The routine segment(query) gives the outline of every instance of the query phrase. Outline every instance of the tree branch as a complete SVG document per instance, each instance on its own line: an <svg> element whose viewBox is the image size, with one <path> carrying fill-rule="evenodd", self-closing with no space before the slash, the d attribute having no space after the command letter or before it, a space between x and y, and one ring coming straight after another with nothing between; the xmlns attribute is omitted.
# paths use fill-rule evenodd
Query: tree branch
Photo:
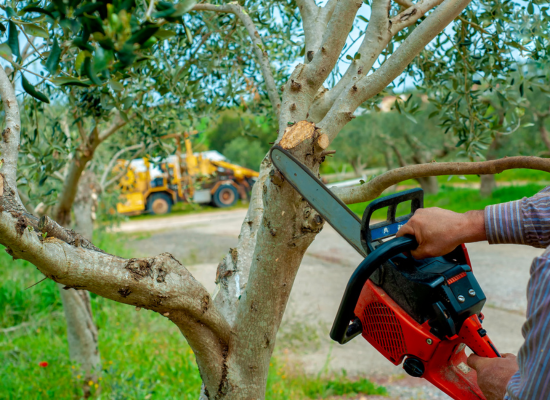
<svg viewBox="0 0 550 400"><path fill-rule="evenodd" d="M108 185L106 184L108 176L114 167L114 165L121 155L128 151L144 148L144 144L142 143L123 148L113 155L101 177L100 181L100 185L103 191ZM126 173L126 171L123 172Z"/></svg>
<svg viewBox="0 0 550 400"><path fill-rule="evenodd" d="M279 141L283 136L288 122L296 122L308 119L308 111L323 83L333 69L345 44L356 14L362 3L361 0L337 1L331 14L330 19L322 37L321 45L316 53L308 53L309 64L298 64L284 88L283 102L281 106L281 113L279 117ZM333 4L329 3L327 7Z"/></svg>
<svg viewBox="0 0 550 400"><path fill-rule="evenodd" d="M444 0L423 0L416 4L407 5L405 10L390 20L388 16L390 5L390 0L373 0L371 7L371 15L363 41L357 52L361 57L353 61L344 75L332 89L317 97L310 110L309 121L318 122L324 117L336 100L338 100L343 91L355 82L367 75L378 58L393 37L403 29L415 23L420 18L424 16L426 12L440 4Z"/></svg>
<svg viewBox="0 0 550 400"><path fill-rule="evenodd" d="M550 172L550 159L536 157L522 156L510 157L501 159L481 162L452 162L420 164L412 165L391 170L383 174L360 186L348 188L335 188L332 190L344 203L349 204L357 203L372 200L380 196L385 189L405 180L434 176L449 175L474 175L497 174L509 169L524 168Z"/></svg>
<svg viewBox="0 0 550 400"><path fill-rule="evenodd" d="M426 12L439 5L444 1L442 0L423 0L413 5L396 16L390 19L390 27L392 36L396 34L403 29L413 24L425 15Z"/></svg>
<svg viewBox="0 0 550 400"><path fill-rule="evenodd" d="M127 124L127 122L119 115L121 114L117 112L116 117L115 115L115 120L112 125L103 131L98 135L98 139L100 143L104 141L118 130Z"/></svg>
<svg viewBox="0 0 550 400"><path fill-rule="evenodd" d="M257 29L248 13L237 2L234 2L219 6L208 4L198 4L193 7L193 10L200 11L211 11L221 13L231 13L235 15L241 20L249 35L253 44L253 50L256 58L261 70L265 82L268 95L273 108L278 116L279 115L281 102L272 72L268 55L265 50L265 46Z"/></svg>
<svg viewBox="0 0 550 400"><path fill-rule="evenodd" d="M2 159L0 166L0 173L5 181L13 188L17 188L17 165L19 150L21 123L19 109L14 88L11 83L2 66L0 64L0 98L2 99L5 116L5 126L2 131L2 136L0 144L0 150ZM21 203L16 190L16 199Z"/></svg>
<svg viewBox="0 0 550 400"><path fill-rule="evenodd" d="M390 0L373 0L371 7L371 16L361 45L356 54L360 54L360 59L354 59L344 75L332 89L324 92L316 98L309 111L309 120L313 122L319 122L323 118L340 95L349 84L356 81L362 77L367 75L377 59L392 37L390 28L390 22L388 16L390 4Z"/></svg>
<svg viewBox="0 0 550 400"><path fill-rule="evenodd" d="M140 259L126 259L69 244L52 236L44 237L34 229L30 229L33 223L27 216L11 208L14 191L4 183L0 204L3 210L0 214L0 242L15 259L21 258L31 262L47 277L70 288L90 291L106 298L119 302L154 311L168 318L175 323L185 336L195 353L205 383L210 388L216 390L222 378L225 355L230 338L230 327L213 304L207 291L172 255L165 253L155 257Z"/></svg>
<svg viewBox="0 0 550 400"><path fill-rule="evenodd" d="M361 104L381 91L390 84L425 47L434 37L438 34L455 18L461 13L471 0L446 0L435 9L405 40L385 63L374 73L359 80L351 87L347 88L333 105L328 113L317 126L333 140L344 125L353 119L353 113Z"/></svg>

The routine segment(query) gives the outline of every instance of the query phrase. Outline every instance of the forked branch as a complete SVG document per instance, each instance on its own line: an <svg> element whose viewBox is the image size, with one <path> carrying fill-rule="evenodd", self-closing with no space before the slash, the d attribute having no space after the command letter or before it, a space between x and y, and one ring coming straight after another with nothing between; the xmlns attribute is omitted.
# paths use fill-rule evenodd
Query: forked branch
<svg viewBox="0 0 550 400"><path fill-rule="evenodd" d="M445 0L418 26L413 31L383 65L370 75L365 76L346 88L334 103L329 111L317 126L333 140L344 125L351 120L356 109L363 103L380 92L390 84L426 46L437 35L464 10L471 0Z"/></svg>
<svg viewBox="0 0 550 400"><path fill-rule="evenodd" d="M538 170L550 173L550 159L537 157L523 156L517 156L482 162L452 162L420 164L412 165L394 169L374 178L370 181L359 186L348 188L336 188L332 190L345 204L352 204L372 200L381 195L384 190L405 180L425 177L447 175L476 175L497 174L510 169L524 168Z"/></svg>
<svg viewBox="0 0 550 400"><path fill-rule="evenodd" d="M345 89L353 86L358 80L367 75L382 52L386 48L393 36L405 28L415 23L431 9L441 4L443 0L424 0L414 4L407 5L405 10L396 16L390 19L388 13L390 6L390 0L373 0L371 7L371 14L365 35L357 53L360 57L355 58L344 75L334 87L317 98L311 108L309 120L313 122L319 122L326 114Z"/></svg>

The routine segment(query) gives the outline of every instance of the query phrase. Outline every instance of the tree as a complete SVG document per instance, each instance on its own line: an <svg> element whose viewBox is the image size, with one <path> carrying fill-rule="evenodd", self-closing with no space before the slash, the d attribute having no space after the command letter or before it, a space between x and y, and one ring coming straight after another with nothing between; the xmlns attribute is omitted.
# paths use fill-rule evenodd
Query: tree
<svg viewBox="0 0 550 400"><path fill-rule="evenodd" d="M202 397L212 399L264 398L267 373L275 339L295 277L306 249L323 226L323 220L283 178L273 167L268 157L263 160L258 181L254 187L248 212L242 227L238 246L230 250L219 266L216 279L218 290L213 298L176 259L166 253L150 258L124 259L107 254L51 220L44 220L40 223L26 212L18 199L16 182L20 123L14 91L4 71L0 68L0 94L4 104L6 127L0 147L3 157L0 226L0 241L16 258L24 258L35 265L48 277L67 286L87 290L113 300L154 311L175 323L193 349L203 381ZM337 65L362 2L357 0L339 1L331 0L322 8L310 0L299 0L297 4L301 15L305 40L304 61L295 67L279 94L265 42L273 43L279 38L257 31L256 24L267 25L266 30L279 22L272 17L276 10L282 21L298 21L292 3L274 2L258 8L255 2L195 5L193 9L200 13L229 14L241 33L246 30L264 81L263 89L279 122L277 143L288 150L316 174L325 157L327 146L353 117L357 108L377 95L398 77L425 47L463 12L470 0L428 0L414 4L395 4L385 0L372 0L368 25L357 53L352 55L348 69L330 90L323 86ZM550 171L550 161L534 157L510 157L488 162L453 163L434 163L404 167L390 171L361 186L334 191L347 203L363 201L376 197L387 187L406 179L442 174L493 173L516 167L532 168ZM380 66L369 73L383 52Z"/></svg>
<svg viewBox="0 0 550 400"><path fill-rule="evenodd" d="M203 45L202 38L194 48L186 42L192 42L192 30L183 24L182 17L192 5L160 5L155 16L149 8L142 9L132 1L115 1L111 3L74 2L69 6L62 2L12 2L3 6L6 15L1 17L0 25L8 40L0 46L1 56L11 64L10 77L14 85L19 79L26 95L23 125L26 129L21 141L20 184L17 191L30 205L38 198L41 205L52 206L41 209L66 228L73 226L87 241L91 240L90 221L80 211L92 211L86 194L77 197L78 189L89 189L90 182L79 183L103 143L109 142L124 146L125 141L158 142L168 121L173 119L173 115L148 110L152 97L163 94L166 104L174 101L170 94L180 96L194 86L187 84L191 77L185 64L178 65L182 54L192 54ZM82 365L85 393L90 380L97 382L97 375L101 369L96 329L91 312L89 293L60 284L59 288L65 311L70 355L74 362ZM113 136L129 122L136 127L136 118L139 122L139 135L127 134L113 141ZM74 206L77 219L71 225L71 213ZM52 99L56 102L52 107L43 106ZM181 79L172 83L170 78L175 75ZM25 37L23 51L20 42L20 37ZM163 49L163 40L171 43Z"/></svg>

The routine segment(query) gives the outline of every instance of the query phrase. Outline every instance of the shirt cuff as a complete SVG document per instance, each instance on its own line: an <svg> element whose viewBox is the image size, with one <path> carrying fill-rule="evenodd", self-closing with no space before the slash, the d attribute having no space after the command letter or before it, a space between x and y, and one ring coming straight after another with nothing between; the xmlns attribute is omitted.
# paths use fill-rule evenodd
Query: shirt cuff
<svg viewBox="0 0 550 400"><path fill-rule="evenodd" d="M485 207L485 226L487 238L490 244L525 244L523 228L523 218L521 206L521 200L516 201L489 206Z"/></svg>

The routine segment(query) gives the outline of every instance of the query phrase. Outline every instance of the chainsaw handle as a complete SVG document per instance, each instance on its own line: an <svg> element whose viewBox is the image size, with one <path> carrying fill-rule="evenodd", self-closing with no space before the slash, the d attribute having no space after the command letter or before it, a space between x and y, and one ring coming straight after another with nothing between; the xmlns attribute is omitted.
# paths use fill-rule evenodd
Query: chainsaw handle
<svg viewBox="0 0 550 400"><path fill-rule="evenodd" d="M366 208L363 214L361 226L361 243L366 253L369 254L376 248L375 243L379 243L383 239L395 235L401 226L405 224L414 214L416 210L423 207L423 190L419 188L416 188L396 193L373 200ZM386 221L370 225L371 218L374 212L387 207L387 217ZM404 216L396 217L397 207L399 204L407 201L411 201L411 206L410 213Z"/></svg>
<svg viewBox="0 0 550 400"><path fill-rule="evenodd" d="M416 249L419 245L414 236L408 235L390 240L382 244L369 254L356 269L349 280L342 299L330 333L331 338L341 344L345 344L356 336L362 332L361 323L356 318L354 311L364 285L373 273L383 264L398 254Z"/></svg>

